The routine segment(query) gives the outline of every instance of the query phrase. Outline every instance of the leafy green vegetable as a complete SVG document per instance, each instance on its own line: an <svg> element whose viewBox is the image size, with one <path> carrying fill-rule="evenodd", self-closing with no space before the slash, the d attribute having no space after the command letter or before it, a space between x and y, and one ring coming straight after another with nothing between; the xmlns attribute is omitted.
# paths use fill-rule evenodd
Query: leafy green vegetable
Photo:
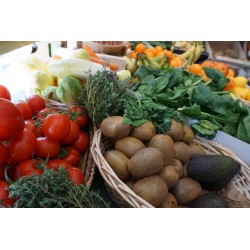
<svg viewBox="0 0 250 250"><path fill-rule="evenodd" d="M56 92L58 87L56 86L47 86L42 92L42 97L56 101L58 101L59 103L60 100L57 96Z"/></svg>
<svg viewBox="0 0 250 250"><path fill-rule="evenodd" d="M210 85L213 90L222 91L230 80L222 73L220 71L213 68L209 68L205 67L204 70L208 78L212 79L212 84Z"/></svg>
<svg viewBox="0 0 250 250"><path fill-rule="evenodd" d="M148 97L142 97L131 94L128 95L124 104L124 118L125 116L124 123L129 124L133 126L138 126L144 123L148 120L153 123L158 133L165 133L170 130L171 123L171 119L174 119L178 121L182 121L177 111L162 105L158 104Z"/></svg>
<svg viewBox="0 0 250 250"><path fill-rule="evenodd" d="M248 106L247 109L248 113L244 115L241 116L237 130L235 134L235 137L250 144L250 113L250 109Z"/></svg>
<svg viewBox="0 0 250 250"><path fill-rule="evenodd" d="M100 197L98 193L90 190L84 185L74 185L72 181L69 180L67 170L61 168L57 171L50 169L45 168L43 174L40 176L33 175L22 178L11 184L8 189L9 193L9 197L17 199L17 200L12 207L19 208L83 208L106 207L110 206Z"/></svg>
<svg viewBox="0 0 250 250"><path fill-rule="evenodd" d="M72 76L68 76L64 78L63 78L58 87L57 86L56 94L62 103L65 103L71 105L79 104L79 98L81 95L82 89L80 80L77 78Z"/></svg>
<svg viewBox="0 0 250 250"><path fill-rule="evenodd" d="M205 68L205 72L210 79L208 82L204 82L201 77L193 74L183 69L170 68L158 69L153 69L142 64L135 73L137 77L142 81L136 85L133 90L141 95L145 97L150 97L156 102L163 105L177 110L184 115L188 117L196 120L196 125L192 125L196 132L204 136L212 137L215 136L217 130L219 129L246 142L250 142L250 132L246 129L250 127L250 113L243 104L238 100L234 100L227 91L222 91L227 84L228 80L221 72L215 69ZM205 119L207 123L203 123Z"/></svg>

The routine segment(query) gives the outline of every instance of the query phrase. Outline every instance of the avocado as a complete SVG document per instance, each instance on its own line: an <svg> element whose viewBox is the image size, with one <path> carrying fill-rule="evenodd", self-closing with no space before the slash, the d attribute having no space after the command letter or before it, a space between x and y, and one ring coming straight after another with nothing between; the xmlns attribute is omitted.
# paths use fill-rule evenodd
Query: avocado
<svg viewBox="0 0 250 250"><path fill-rule="evenodd" d="M231 157L223 155L204 155L193 159L188 163L187 169L187 173L189 177L199 182L204 189L209 190L218 190L226 186L231 180L241 169L241 165Z"/></svg>
<svg viewBox="0 0 250 250"><path fill-rule="evenodd" d="M191 207L196 208L228 208L230 207L228 202L221 196L214 192L207 192L205 193L204 193L195 200L192 202Z"/></svg>

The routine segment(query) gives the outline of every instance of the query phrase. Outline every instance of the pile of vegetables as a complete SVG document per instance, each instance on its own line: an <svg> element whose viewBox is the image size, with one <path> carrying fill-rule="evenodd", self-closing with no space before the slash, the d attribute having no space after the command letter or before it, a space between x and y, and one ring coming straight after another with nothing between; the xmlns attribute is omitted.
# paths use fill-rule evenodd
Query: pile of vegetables
<svg viewBox="0 0 250 250"><path fill-rule="evenodd" d="M25 207L62 206L59 204L69 204L66 206L77 206L81 207L94 205L90 197L91 193L87 193L87 196L80 198L81 194L88 192L85 184L86 180L80 167L84 160L81 156L88 148L89 143L88 124L89 119L80 106L71 106L68 110L63 112L54 108L46 107L45 101L40 95L31 95L24 101L20 101L15 104L10 101L11 97L6 87L0 86L0 195L0 199L4 207ZM61 167L64 171L57 172ZM55 198L54 203L51 201Z"/></svg>
<svg viewBox="0 0 250 250"><path fill-rule="evenodd" d="M155 69L142 65L136 70L135 75L141 81L137 84L135 84L133 90L143 96L150 97L156 102L175 109L187 117L194 119L194 123L192 126L200 135L212 138L216 135L216 131L219 129L245 142L250 143L250 134L248 128L250 125L250 109L242 104L239 100L234 100L228 91L223 91L229 80L218 70L211 68L203 68L206 74L210 80L206 82L199 76L193 74L183 69L172 69L168 68L162 69Z"/></svg>

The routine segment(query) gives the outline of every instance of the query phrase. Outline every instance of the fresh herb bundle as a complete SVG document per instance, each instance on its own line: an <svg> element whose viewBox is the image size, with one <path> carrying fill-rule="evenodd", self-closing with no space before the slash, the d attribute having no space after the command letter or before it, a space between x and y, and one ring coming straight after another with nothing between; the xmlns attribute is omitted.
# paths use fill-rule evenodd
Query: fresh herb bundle
<svg viewBox="0 0 250 250"><path fill-rule="evenodd" d="M167 107L156 103L151 98L147 97L141 97L134 94L130 94L126 96L126 100L124 103L124 112L123 116L125 116L124 123L129 124L133 126L138 126L144 123L148 120L153 123L158 133L165 133L169 131L171 124L171 120L174 119L177 121L183 121L178 114L178 112L173 109Z"/></svg>
<svg viewBox="0 0 250 250"><path fill-rule="evenodd" d="M64 169L61 168L57 171L45 168L43 174L40 176L33 175L22 178L10 185L8 189L10 198L16 198L17 200L12 207L19 208L85 208L106 207L110 206L100 197L98 193L90 190L84 185L74 185L72 181L68 177L68 172Z"/></svg>
<svg viewBox="0 0 250 250"><path fill-rule="evenodd" d="M84 106L95 128L99 128L101 121L105 118L109 116L118 115L122 115L123 111L123 107L124 97L126 94L126 90L128 86L129 81L120 81L117 75L113 72L108 69L104 68L103 70L99 71L95 74L89 76L86 83L83 87L83 93L80 99L80 103Z"/></svg>

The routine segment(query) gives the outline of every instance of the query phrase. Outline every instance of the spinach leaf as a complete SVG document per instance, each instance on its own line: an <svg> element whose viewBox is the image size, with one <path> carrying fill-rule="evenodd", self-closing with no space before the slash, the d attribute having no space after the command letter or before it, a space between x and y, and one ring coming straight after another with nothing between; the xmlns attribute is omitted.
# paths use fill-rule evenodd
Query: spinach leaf
<svg viewBox="0 0 250 250"><path fill-rule="evenodd" d="M153 90L151 86L146 84L141 84L143 85L138 86L138 88L136 92L137 92L146 96L151 96L153 94Z"/></svg>
<svg viewBox="0 0 250 250"><path fill-rule="evenodd" d="M236 133L235 132L235 137L250 144L250 109L248 106L247 108L248 114L242 115L242 117L240 119Z"/></svg>
<svg viewBox="0 0 250 250"><path fill-rule="evenodd" d="M216 134L216 131L212 129L209 129L204 127L198 123L194 123L196 124L192 124L191 126L197 134L207 138L210 139L214 138Z"/></svg>
<svg viewBox="0 0 250 250"><path fill-rule="evenodd" d="M194 118L196 119L201 117L202 115L202 113L200 105L194 104L190 107L186 107L178 108L177 111L181 112L183 115L189 117Z"/></svg>
<svg viewBox="0 0 250 250"><path fill-rule="evenodd" d="M157 69L149 67L143 64L141 65L140 65L134 74L134 76L135 76L142 80L143 79L147 76L157 74L160 72L160 69Z"/></svg>
<svg viewBox="0 0 250 250"><path fill-rule="evenodd" d="M173 87L177 86L181 83L183 83L183 70L181 69L177 69L179 68L175 69L172 73L172 76L171 76L169 81L168 88L172 89Z"/></svg>
<svg viewBox="0 0 250 250"><path fill-rule="evenodd" d="M156 84L155 93L159 93L163 91L167 86L169 82L169 78L166 76L159 76L159 77L155 79Z"/></svg>
<svg viewBox="0 0 250 250"><path fill-rule="evenodd" d="M193 102L198 104L204 107L209 110L219 114L225 114L230 107L232 103L232 99L228 93L227 93L220 95L213 92L212 91L210 87L203 84L198 84L193 93L192 100Z"/></svg>
<svg viewBox="0 0 250 250"><path fill-rule="evenodd" d="M207 77L213 80L211 84L212 86L210 87L214 87L214 90L218 91L222 91L230 80L222 73L218 70L213 68L209 68L205 67L204 70L206 74Z"/></svg>

